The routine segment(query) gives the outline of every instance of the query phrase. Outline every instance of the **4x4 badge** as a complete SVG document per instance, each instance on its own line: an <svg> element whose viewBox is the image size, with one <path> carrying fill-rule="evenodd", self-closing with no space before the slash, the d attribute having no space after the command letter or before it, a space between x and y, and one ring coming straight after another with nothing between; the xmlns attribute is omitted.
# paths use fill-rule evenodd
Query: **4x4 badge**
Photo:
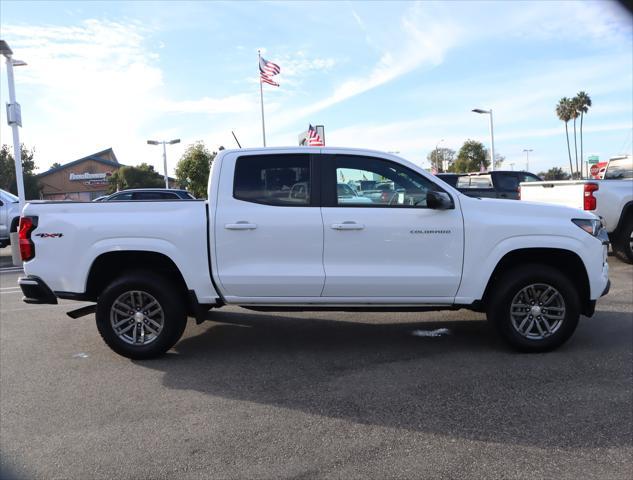
<svg viewBox="0 0 633 480"><path fill-rule="evenodd" d="M60 238L64 235L61 233L37 233L39 234L35 234L35 236L42 238Z"/></svg>

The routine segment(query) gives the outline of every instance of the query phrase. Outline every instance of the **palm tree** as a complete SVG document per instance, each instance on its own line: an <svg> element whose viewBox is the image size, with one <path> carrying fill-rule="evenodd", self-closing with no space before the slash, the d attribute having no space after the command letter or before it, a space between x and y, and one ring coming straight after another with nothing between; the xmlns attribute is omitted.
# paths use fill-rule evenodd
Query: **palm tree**
<svg viewBox="0 0 633 480"><path fill-rule="evenodd" d="M581 163L583 160L583 134L582 136L583 128L583 118L584 114L588 112L589 107L591 107L592 103L591 99L587 93L583 91L581 91L576 95L575 99L577 107L580 112L580 128L581 158Z"/></svg>
<svg viewBox="0 0 633 480"><path fill-rule="evenodd" d="M580 106L576 97L570 99L571 116L573 120L574 136L575 156L576 170L576 174L579 178L582 176L580 168L578 159L577 138L576 121L580 114Z"/></svg>
<svg viewBox="0 0 633 480"><path fill-rule="evenodd" d="M569 139L568 130L568 123L572 118L572 109L571 100L566 97L562 97L556 107L556 113L559 119L565 123L566 136L570 166L570 172L573 178L574 171L573 168Z"/></svg>

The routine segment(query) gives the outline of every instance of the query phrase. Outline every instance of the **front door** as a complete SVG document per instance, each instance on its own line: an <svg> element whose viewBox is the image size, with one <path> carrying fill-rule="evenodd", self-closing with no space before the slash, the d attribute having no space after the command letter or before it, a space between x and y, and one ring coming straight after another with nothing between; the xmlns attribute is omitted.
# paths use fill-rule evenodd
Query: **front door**
<svg viewBox="0 0 633 480"><path fill-rule="evenodd" d="M317 297L321 294L324 284L323 253L323 225L318 200L318 188L315 196L312 186L313 180L309 154L272 154L266 155L225 156L222 160L218 200L215 219L215 241L217 272L223 294L227 297Z"/></svg>
<svg viewBox="0 0 633 480"><path fill-rule="evenodd" d="M426 194L429 189L442 191L441 187L420 173L391 161L375 157L342 155L322 155L323 183L323 199L325 288L322 295L326 297L388 297L448 298L455 296L461 279L464 237L462 216L457 200L453 198L454 208L446 210L434 210L426 207ZM341 188L341 184L349 186L355 194L350 196L347 188Z"/></svg>

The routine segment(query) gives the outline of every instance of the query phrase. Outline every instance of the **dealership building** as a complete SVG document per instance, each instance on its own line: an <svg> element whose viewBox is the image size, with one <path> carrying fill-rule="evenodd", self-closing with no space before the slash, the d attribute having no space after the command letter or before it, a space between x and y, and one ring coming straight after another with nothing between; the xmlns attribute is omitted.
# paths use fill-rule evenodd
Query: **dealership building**
<svg viewBox="0 0 633 480"><path fill-rule="evenodd" d="M37 175L41 191L42 198L46 200L61 200L90 201L107 193L109 182L109 177L123 165L119 163L112 148L104 150L47 171Z"/></svg>

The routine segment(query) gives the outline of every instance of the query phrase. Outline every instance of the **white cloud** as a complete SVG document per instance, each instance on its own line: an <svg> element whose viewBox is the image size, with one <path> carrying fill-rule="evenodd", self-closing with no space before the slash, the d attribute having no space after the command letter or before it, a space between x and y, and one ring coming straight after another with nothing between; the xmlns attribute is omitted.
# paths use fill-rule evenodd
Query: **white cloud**
<svg viewBox="0 0 633 480"><path fill-rule="evenodd" d="M407 10L400 20L400 29L392 29L397 34L389 39L385 39L386 46L378 61L366 75L350 78L344 81L330 94L324 98L290 113L284 119L278 119L278 127L284 127L290 122L327 108L350 98L369 91L394 80L418 68L425 66L429 68L439 65L443 60L446 52L456 44L460 36L460 28L453 22L440 16L434 16L422 8L421 4L415 4Z"/></svg>

